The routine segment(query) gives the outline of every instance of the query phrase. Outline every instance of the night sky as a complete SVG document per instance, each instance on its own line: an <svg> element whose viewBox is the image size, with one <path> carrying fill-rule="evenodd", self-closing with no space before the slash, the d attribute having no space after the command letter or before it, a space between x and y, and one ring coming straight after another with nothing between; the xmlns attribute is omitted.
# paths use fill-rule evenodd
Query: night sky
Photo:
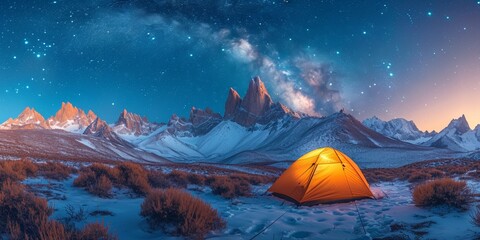
<svg viewBox="0 0 480 240"><path fill-rule="evenodd" d="M361 120L374 115L387 120L398 116L414 120L422 130L441 129L452 119L464 113L473 127L480 122L480 1L344 1L192 0L188 1L154 0L15 1L0 1L1 28L0 35L0 122L16 115L27 106L34 107L46 117L53 115L63 101L68 101L85 110L92 109L101 117L112 123L123 108L147 116L150 120L166 122L173 113L187 117L191 106L202 108L208 106L222 114L229 87L234 87L243 96L251 77L260 75L275 101L280 101L294 109L314 115L327 115L343 108Z"/></svg>

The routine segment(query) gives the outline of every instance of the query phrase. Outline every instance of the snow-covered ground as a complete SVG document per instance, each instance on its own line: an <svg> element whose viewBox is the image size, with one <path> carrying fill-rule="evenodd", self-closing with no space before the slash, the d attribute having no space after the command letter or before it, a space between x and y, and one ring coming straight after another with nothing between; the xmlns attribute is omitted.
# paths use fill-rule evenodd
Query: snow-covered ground
<svg viewBox="0 0 480 240"><path fill-rule="evenodd" d="M480 233L480 229L473 225L470 219L475 206L471 206L469 211L461 212L451 209L440 208L432 210L422 209L413 205L410 185L406 182L390 182L371 185L372 189L378 196L386 196L376 200L372 199L358 200L357 203L367 234L365 234L353 202L323 205L308 207L304 206L298 207L290 203L274 197L263 194L268 186L254 187L254 197L236 199L232 201L226 200L219 196L213 195L208 188L198 190L194 187L190 188L189 192L205 201L215 208L227 223L227 227L223 230L209 235L208 239L249 239L258 233L280 216L283 216L255 239L366 239L397 235L406 235L415 240L417 235L422 239L472 239L476 231ZM150 230L147 223L139 216L142 198L131 198L126 192L118 191L113 199L104 199L93 196L85 191L72 186L73 178L63 181L55 181L37 178L24 181L25 184L33 186L37 191L49 189L54 194L49 197L49 204L55 208L53 218L61 218L66 216L65 207L69 204L77 208L82 207L88 213L95 211L110 211L114 216L89 216L81 225L87 222L102 222L109 226L111 232L116 233L120 239L176 239L159 231ZM470 186L474 191L479 188L480 184L476 182L469 182ZM399 225L400 230L392 232L391 224Z"/></svg>

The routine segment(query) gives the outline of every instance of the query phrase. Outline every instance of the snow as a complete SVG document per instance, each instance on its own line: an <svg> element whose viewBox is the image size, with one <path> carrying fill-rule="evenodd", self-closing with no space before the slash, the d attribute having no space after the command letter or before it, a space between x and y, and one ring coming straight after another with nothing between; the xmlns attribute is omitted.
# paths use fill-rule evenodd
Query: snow
<svg viewBox="0 0 480 240"><path fill-rule="evenodd" d="M471 152L480 149L480 137L477 133L477 131L469 129L468 124L464 126L466 124L458 120L453 120L448 127L444 129L439 133L431 139L423 144L424 145L429 146L439 144L446 148L456 151L463 152Z"/></svg>
<svg viewBox="0 0 480 240"><path fill-rule="evenodd" d="M129 154L122 151L118 149L113 146L110 146L109 149L116 153L119 156L124 159L131 160L137 160L134 157Z"/></svg>
<svg viewBox="0 0 480 240"><path fill-rule="evenodd" d="M472 204L470 211L460 212L448 208L425 209L419 208L413 205L410 183L405 182L386 182L370 186L378 199L362 199L355 202L317 205L312 207L302 206L298 207L275 197L263 194L269 185L254 188L255 196L247 198L243 197L232 201L226 200L211 193L208 188L200 189L191 188L189 192L205 201L218 211L227 223L227 227L223 230L211 233L207 238L212 239L249 239L261 231L279 217L281 218L256 238L261 239L365 239L403 234L415 239L413 225L417 225L415 231L421 231L426 232L422 239L472 239L477 229L469 219L475 208ZM49 205L55 208L53 218L61 218L66 216L65 207L69 204L77 208L82 206L88 213L98 210L111 211L115 216L87 216L86 222L80 223L79 227L88 222L104 222L109 228L112 233L116 233L120 239L168 239L173 237L166 235L158 230L150 230L147 223L139 215L142 198L131 198L123 192L118 190L114 199L104 199L93 196L81 189L72 187L73 178L63 181L52 181L41 178L24 180L25 184L34 186L39 190L48 189L54 192L49 199ZM399 224L406 226L403 230L392 232L390 225ZM361 222L356 210L355 203L357 204L368 238L363 231ZM467 182L472 189L478 189L480 185L478 182Z"/></svg>
<svg viewBox="0 0 480 240"><path fill-rule="evenodd" d="M366 131L367 129L360 124L351 126L349 116L336 114L325 118L307 118L295 121L283 119L268 125L257 125L252 128L246 128L232 121L223 121L206 134L199 136L193 136L185 133L175 134L165 130L139 141L137 147L177 162L206 162L239 163L268 162L276 161L293 160L308 152L320 147L331 146L343 151L355 153L360 149L367 153L371 150L377 152L375 148L364 146L372 144L386 148L388 153L393 152L390 148L395 146L397 152L404 152L415 157L406 159L396 164L401 164L411 159L424 160L426 155L414 150L418 147L399 141L376 135L370 135L371 131ZM374 157L374 161L383 160L385 155L381 154Z"/></svg>
<svg viewBox="0 0 480 240"><path fill-rule="evenodd" d="M75 140L90 148L94 150L96 150L96 146L93 143L86 139L82 138Z"/></svg>
<svg viewBox="0 0 480 240"><path fill-rule="evenodd" d="M412 140L403 140L406 142L413 144L419 145L428 141L433 137L420 137L420 138Z"/></svg>

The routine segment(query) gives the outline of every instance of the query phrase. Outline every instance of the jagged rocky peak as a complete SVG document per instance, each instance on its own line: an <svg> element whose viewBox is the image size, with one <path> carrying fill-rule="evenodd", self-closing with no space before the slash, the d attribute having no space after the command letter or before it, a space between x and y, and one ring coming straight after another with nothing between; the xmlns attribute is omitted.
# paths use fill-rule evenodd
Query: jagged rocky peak
<svg viewBox="0 0 480 240"><path fill-rule="evenodd" d="M304 114L297 113L285 106L279 103L274 103L269 94L264 84L259 77L254 77L250 82L247 92L243 99L240 96L234 89L230 88L225 107L225 112L224 117L225 119L234 121L243 126L249 127L257 124L267 124L275 120L288 116L295 118L301 118Z"/></svg>
<svg viewBox="0 0 480 240"><path fill-rule="evenodd" d="M143 135L147 135L149 134L158 128L158 124L150 123L146 117L142 117L139 115L129 112L125 108L121 113L116 123L114 128L115 132L122 134L132 134L136 136Z"/></svg>
<svg viewBox="0 0 480 240"><path fill-rule="evenodd" d="M208 107L204 110L193 107L192 106L190 113L189 121L195 126L200 125L208 121L215 120L221 120L222 116L218 113L214 113L212 109Z"/></svg>
<svg viewBox="0 0 480 240"><path fill-rule="evenodd" d="M196 136L197 135L202 135L208 132L216 126L222 121L222 116L218 113L213 112L213 110L207 107L205 110L199 109L192 107L190 114L189 121L192 125L193 134Z"/></svg>
<svg viewBox="0 0 480 240"><path fill-rule="evenodd" d="M103 120L97 117L85 130L83 134L105 139L113 143L124 145L129 145L130 147L130 144L118 136L108 124Z"/></svg>
<svg viewBox="0 0 480 240"><path fill-rule="evenodd" d="M447 129L455 129L457 135L458 134L463 134L471 130L471 129L466 119L465 115L462 115L460 118L452 120L447 127Z"/></svg>
<svg viewBox="0 0 480 240"><path fill-rule="evenodd" d="M224 116L226 119L230 119L234 118L235 114L238 110L240 107L242 100L240 96L237 91L230 87L226 103L225 104L225 111Z"/></svg>
<svg viewBox="0 0 480 240"><path fill-rule="evenodd" d="M95 134L104 130L106 130L108 131L110 127L108 125L105 121L97 117L85 130L83 134L88 135L95 135Z"/></svg>
<svg viewBox="0 0 480 240"><path fill-rule="evenodd" d="M12 130L17 129L48 129L50 128L48 124L45 120L44 117L33 108L26 107L18 116L18 117L14 119L10 118L1 125L0 126L1 129L8 129Z"/></svg>
<svg viewBox="0 0 480 240"><path fill-rule="evenodd" d="M263 115L266 111L268 111L273 104L273 102L264 84L259 77L255 77L255 78L251 80L246 94L243 100L242 99L241 107L249 113L254 115L259 116Z"/></svg>
<svg viewBox="0 0 480 240"><path fill-rule="evenodd" d="M54 128L61 128L66 130L70 130L74 131L80 129L84 129L98 117L90 110L89 110L87 115L82 109L80 109L74 106L69 102L62 102L62 106L56 113L56 115L48 119L48 124Z"/></svg>

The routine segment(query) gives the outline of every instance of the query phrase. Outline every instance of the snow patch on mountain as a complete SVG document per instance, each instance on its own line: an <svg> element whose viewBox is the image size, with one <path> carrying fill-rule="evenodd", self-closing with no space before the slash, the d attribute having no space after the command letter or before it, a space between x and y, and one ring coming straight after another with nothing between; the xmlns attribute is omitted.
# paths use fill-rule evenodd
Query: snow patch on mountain
<svg viewBox="0 0 480 240"><path fill-rule="evenodd" d="M463 152L469 152L473 151L480 150L480 127L477 126L474 130L471 129L465 116L463 115L457 119L453 119L448 126L430 140L424 143L424 145L429 146L449 149L454 151Z"/></svg>
<svg viewBox="0 0 480 240"><path fill-rule="evenodd" d="M389 137L397 139L403 141L413 143L421 143L426 141L430 139L436 133L423 132L419 130L413 121L409 121L403 118L399 118L393 119L389 121L384 121L375 116L374 117L366 119L362 122L365 126L377 132Z"/></svg>

